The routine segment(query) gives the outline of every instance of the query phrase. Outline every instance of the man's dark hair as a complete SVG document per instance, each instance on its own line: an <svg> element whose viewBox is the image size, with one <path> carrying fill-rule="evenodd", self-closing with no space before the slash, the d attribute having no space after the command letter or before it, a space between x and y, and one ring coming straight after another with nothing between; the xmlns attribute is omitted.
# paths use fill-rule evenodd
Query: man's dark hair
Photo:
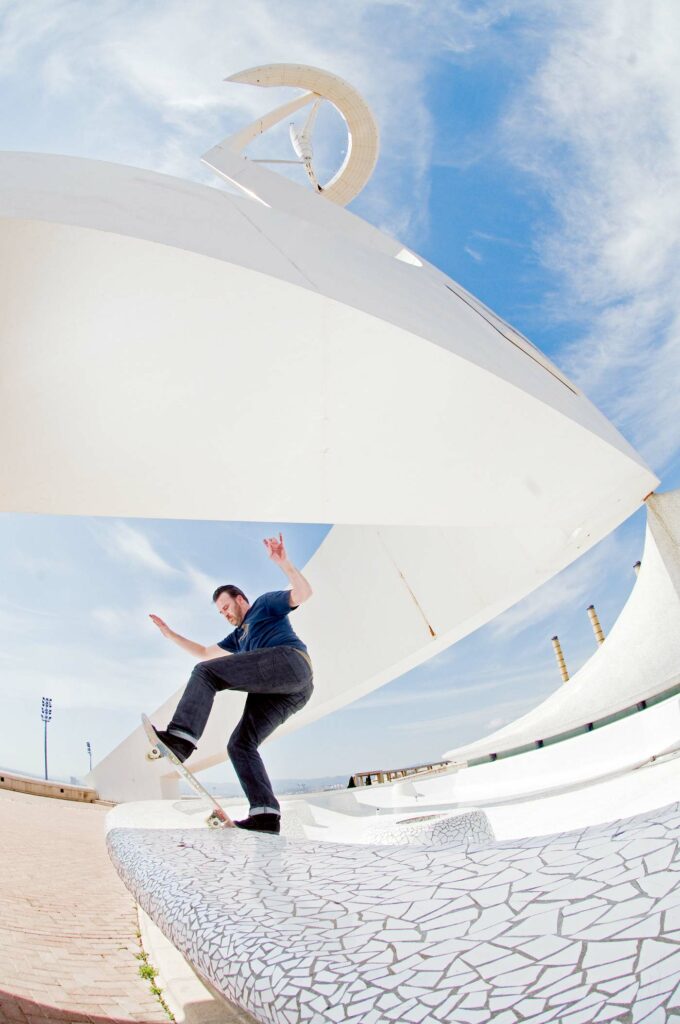
<svg viewBox="0 0 680 1024"><path fill-rule="evenodd" d="M222 585L216 589L212 597L213 602L216 602L220 595L224 593L228 594L233 598L241 597L248 603L248 599L241 589L234 585L229 584L227 585Z"/></svg>

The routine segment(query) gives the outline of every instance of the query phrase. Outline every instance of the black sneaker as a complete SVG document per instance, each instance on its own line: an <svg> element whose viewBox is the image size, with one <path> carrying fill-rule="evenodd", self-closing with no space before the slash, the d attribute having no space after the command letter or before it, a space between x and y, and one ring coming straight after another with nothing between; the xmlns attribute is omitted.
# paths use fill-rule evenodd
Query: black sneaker
<svg viewBox="0 0 680 1024"><path fill-rule="evenodd" d="M234 825L241 829L279 834L280 832L280 816L272 813L261 813L250 816L245 819L238 821L234 821Z"/></svg>
<svg viewBox="0 0 680 1024"><path fill-rule="evenodd" d="M172 752L180 762L184 762L193 752L196 748L192 742L182 737L177 736L164 730L159 730L154 728L158 737Z"/></svg>

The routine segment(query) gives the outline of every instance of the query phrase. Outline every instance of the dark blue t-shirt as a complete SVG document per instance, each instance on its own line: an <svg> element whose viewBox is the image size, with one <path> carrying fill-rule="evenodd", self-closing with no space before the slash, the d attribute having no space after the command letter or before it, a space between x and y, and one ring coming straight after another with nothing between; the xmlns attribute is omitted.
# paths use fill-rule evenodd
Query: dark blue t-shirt
<svg viewBox="0 0 680 1024"><path fill-rule="evenodd" d="M217 645L230 653L241 653L261 648L281 646L290 646L307 652L306 645L299 639L289 622L288 615L293 609L290 604L290 590L266 593L257 598L250 607L241 625Z"/></svg>

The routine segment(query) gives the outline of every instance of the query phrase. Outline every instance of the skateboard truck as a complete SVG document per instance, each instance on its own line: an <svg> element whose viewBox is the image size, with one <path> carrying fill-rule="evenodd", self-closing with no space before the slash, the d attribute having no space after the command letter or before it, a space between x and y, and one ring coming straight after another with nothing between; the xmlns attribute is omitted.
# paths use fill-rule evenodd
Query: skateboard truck
<svg viewBox="0 0 680 1024"><path fill-rule="evenodd" d="M195 777L192 773L160 739L157 735L153 726L147 716L142 714L142 724L152 746L145 756L147 760L152 761L165 757L171 762L177 772L200 797L212 804L213 809L206 821L207 826L213 829L234 827L233 821L216 800Z"/></svg>
<svg viewBox="0 0 680 1024"><path fill-rule="evenodd" d="M212 811L207 820L207 824L209 828L214 828L233 827L233 822L223 810L216 810L218 809Z"/></svg>

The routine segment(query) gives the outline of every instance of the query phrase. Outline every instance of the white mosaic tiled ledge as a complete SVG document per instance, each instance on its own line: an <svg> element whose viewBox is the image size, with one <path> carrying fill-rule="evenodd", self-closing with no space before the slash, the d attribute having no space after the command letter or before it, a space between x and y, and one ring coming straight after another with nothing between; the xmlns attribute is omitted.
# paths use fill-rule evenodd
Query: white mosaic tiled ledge
<svg viewBox="0 0 680 1024"><path fill-rule="evenodd" d="M431 848L458 843L485 843L496 838L487 815L482 811L476 809L467 811L452 810L429 813L401 811L398 815L381 816L368 821L360 819L361 829L350 831L346 828L343 836L339 838L339 842L385 845L425 845ZM307 839L305 822L310 823L309 815L300 816L299 806L283 804L282 835L288 839ZM323 841L334 841L324 837Z"/></svg>
<svg viewBox="0 0 680 1024"><path fill-rule="evenodd" d="M612 1022L623 1024L663 1024L680 1020L680 803L655 812L566 834L499 843L387 846L333 844L228 831L113 828L108 835L110 855L125 883L156 924L214 986L265 1024L346 1024L386 1024L390 1022L472 1024L534 1024Z"/></svg>

